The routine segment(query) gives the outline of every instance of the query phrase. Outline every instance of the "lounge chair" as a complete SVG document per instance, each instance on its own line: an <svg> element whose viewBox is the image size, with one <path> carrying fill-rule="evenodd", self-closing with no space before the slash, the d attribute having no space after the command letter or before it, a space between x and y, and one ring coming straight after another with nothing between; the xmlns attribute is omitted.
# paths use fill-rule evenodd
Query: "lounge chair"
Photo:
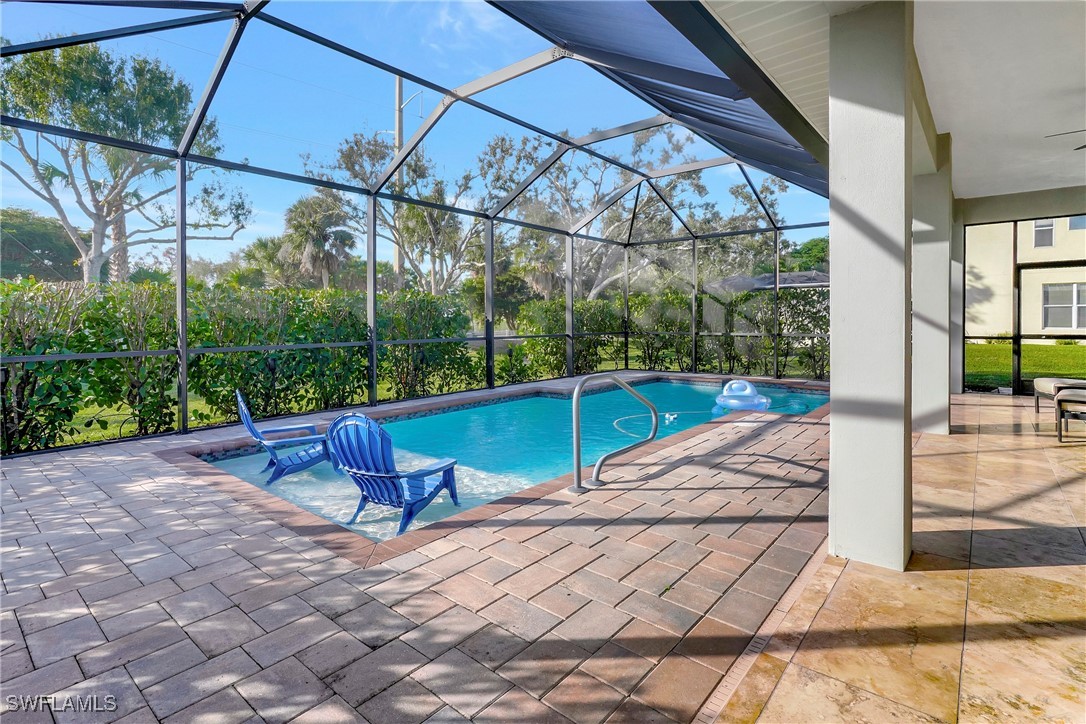
<svg viewBox="0 0 1086 724"><path fill-rule="evenodd" d="M1058 441L1063 443L1063 432L1069 428L1069 419L1075 419L1086 420L1086 388L1066 388L1059 391L1054 398L1057 417L1057 431Z"/></svg>
<svg viewBox="0 0 1086 724"><path fill-rule="evenodd" d="M270 485L284 476L309 468L324 460L329 460L324 435L319 435L315 426L309 424L295 425L266 429L262 431L257 429L240 390L235 390L239 415L245 427L250 434L269 454L269 460L262 472L272 468L272 472L265 484ZM306 431L310 435L275 439L271 440L264 436L271 434L289 433ZM284 449L299 446L305 446L304 448L284 456L279 452Z"/></svg>
<svg viewBox="0 0 1086 724"><path fill-rule="evenodd" d="M455 459L444 459L427 468L410 472L397 471L394 460L391 436L372 419L358 413L347 413L336 419L329 427L326 434L330 453L342 471L352 479L360 490L360 501L355 514L347 524L352 525L369 502L400 509L402 513L397 535L402 534L417 515L443 490L447 490L454 505L459 506L454 474Z"/></svg>
<svg viewBox="0 0 1086 724"><path fill-rule="evenodd" d="M1033 380L1034 390L1035 413L1039 413L1039 404L1042 397L1049 399L1053 399L1060 390L1068 388L1086 388L1086 380L1082 379L1068 378L1037 378Z"/></svg>

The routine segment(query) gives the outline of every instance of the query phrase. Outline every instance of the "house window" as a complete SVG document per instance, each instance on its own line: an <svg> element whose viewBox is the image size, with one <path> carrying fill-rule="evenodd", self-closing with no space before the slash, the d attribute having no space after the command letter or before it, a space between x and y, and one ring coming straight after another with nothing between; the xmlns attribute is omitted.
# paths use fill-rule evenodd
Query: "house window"
<svg viewBox="0 0 1086 724"><path fill-rule="evenodd" d="M1080 215L1076 216L1069 217L1069 230L1086 230L1086 215Z"/></svg>
<svg viewBox="0 0 1086 724"><path fill-rule="evenodd" d="M1052 329L1086 329L1086 283L1060 283L1042 285L1042 327Z"/></svg>
<svg viewBox="0 0 1086 724"><path fill-rule="evenodd" d="M1034 247L1049 247L1053 246L1053 219L1044 219L1034 221Z"/></svg>

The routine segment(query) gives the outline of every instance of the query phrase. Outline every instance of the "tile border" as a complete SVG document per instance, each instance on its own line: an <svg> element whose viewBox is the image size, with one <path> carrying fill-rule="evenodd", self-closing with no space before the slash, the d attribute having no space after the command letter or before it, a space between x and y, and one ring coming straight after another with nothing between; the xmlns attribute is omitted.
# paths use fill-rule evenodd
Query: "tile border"
<svg viewBox="0 0 1086 724"><path fill-rule="evenodd" d="M828 539L824 539L817 550L813 553L797 577L781 596L754 636L740 655L730 667L714 691L705 702L692 724L712 724L717 721L760 655L773 637L789 611L810 583L828 557Z"/></svg>

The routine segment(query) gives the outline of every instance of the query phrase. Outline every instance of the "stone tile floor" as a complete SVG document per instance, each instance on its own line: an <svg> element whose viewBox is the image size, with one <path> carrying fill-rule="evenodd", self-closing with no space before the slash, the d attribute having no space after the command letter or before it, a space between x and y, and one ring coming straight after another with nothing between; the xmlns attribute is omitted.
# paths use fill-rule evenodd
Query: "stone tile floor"
<svg viewBox="0 0 1086 724"><path fill-rule="evenodd" d="M995 396L955 396L953 409L954 435L917 435L914 450L914 554L907 571L900 573L830 557L821 565L764 650L736 666L750 666L719 718L730 722L856 721L1086 721L1086 461L1086 436L1080 423L1064 445L1056 442L1051 406L1034 415L1032 401Z"/></svg>
<svg viewBox="0 0 1086 724"><path fill-rule="evenodd" d="M157 457L161 450L237 436L233 429L50 454L4 462L0 634L0 670L4 696L113 696L112 712L8 712L7 721L335 722L680 721L705 718L728 670L753 656L744 652L766 617L779 611L785 620L729 701L724 714L773 720L886 719L885 712L954 719L949 690L963 690L962 714L1014 711L1064 716L1082 685L1081 539L1070 540L1084 508L1082 444L1059 447L1033 432L1029 410L1005 398L968 397L955 401L962 435L917 441L917 555L910 573L894 574L830 558L816 569L826 532L827 419L754 416L704 427L660 442L610 472L616 483L578 498L560 491L517 505L366 568L337 554ZM1032 653L1030 675L1015 677L1009 663ZM804 592L784 611L786 601L814 574Z"/></svg>
<svg viewBox="0 0 1086 724"><path fill-rule="evenodd" d="M690 721L826 535L827 421L762 415L697 428L653 444L610 471L614 484L578 497L556 487L546 496L496 507L497 513L383 561L342 557L158 456L163 450L238 436L237 430L214 430L180 438L128 442L6 461L3 468L2 675L4 696L112 697L113 712L54 712L55 721L281 722L626 721ZM3 721L50 721L46 712L7 712Z"/></svg>

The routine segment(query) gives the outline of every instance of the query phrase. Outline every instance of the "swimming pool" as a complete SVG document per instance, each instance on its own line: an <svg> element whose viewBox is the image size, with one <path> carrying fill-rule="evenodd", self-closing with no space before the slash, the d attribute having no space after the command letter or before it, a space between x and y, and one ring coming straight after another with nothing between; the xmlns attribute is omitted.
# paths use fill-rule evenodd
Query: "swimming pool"
<svg viewBox="0 0 1086 724"><path fill-rule="evenodd" d="M571 405L569 397L533 396L381 423L392 435L399 470L417 469L439 458L455 458L460 508L455 508L444 494L418 515L412 529L572 472L572 430ZM263 485L265 452L212 462L215 466L338 524L349 519L358 503L358 488L347 478L336 474L326 462L283 479L268 488ZM588 466L605 453L647 436L652 421L645 407L620 389L585 395L582 401L582 460ZM659 439L709 421L720 384L660 381L636 386L638 391L656 404L660 414ZM766 386L758 389L772 400L770 412L802 415L828 402L828 394ZM394 537L400 512L379 506L369 506L350 528L376 541Z"/></svg>

